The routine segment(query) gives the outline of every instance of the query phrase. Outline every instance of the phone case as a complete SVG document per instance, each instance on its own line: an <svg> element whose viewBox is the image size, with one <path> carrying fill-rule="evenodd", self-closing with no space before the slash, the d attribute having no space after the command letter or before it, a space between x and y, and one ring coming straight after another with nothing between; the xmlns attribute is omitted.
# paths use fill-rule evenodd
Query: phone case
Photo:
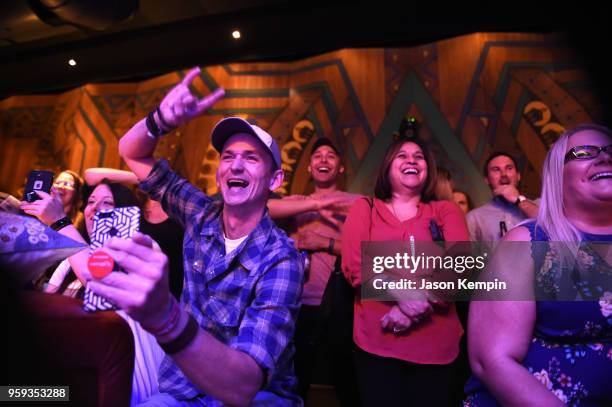
<svg viewBox="0 0 612 407"><path fill-rule="evenodd" d="M28 175L25 189L24 194L24 200L28 202L33 202L41 198L33 191L42 191L50 193L54 175L52 172L44 170L32 170Z"/></svg>
<svg viewBox="0 0 612 407"><path fill-rule="evenodd" d="M94 216L90 247L90 254L103 246L106 241L112 237L117 237L125 239L130 239L139 228L140 218L140 208L133 206L98 211ZM114 310L118 308L116 306L101 296L94 293L86 286L84 300L84 307L85 311ZM122 271L116 264L113 271Z"/></svg>

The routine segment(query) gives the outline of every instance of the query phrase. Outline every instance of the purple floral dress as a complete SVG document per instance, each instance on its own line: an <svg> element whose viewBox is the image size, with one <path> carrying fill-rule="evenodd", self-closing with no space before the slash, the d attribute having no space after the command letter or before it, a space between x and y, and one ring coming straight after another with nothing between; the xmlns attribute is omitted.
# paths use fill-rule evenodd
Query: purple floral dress
<svg viewBox="0 0 612 407"><path fill-rule="evenodd" d="M610 267L585 244L581 246L581 261L587 266L591 276L586 283L576 272L562 273L556 253L546 244L532 250L536 273L535 278L538 298L549 298L553 301L537 301L536 307L536 320L534 334L528 353L522 363L537 380L568 406L612 406L612 293L609 285L612 278ZM473 376L464 387L468 396L463 406L499 406L497 402L482 382ZM554 301L562 290L572 289L586 301ZM548 241L547 235L532 222L525 225L531 231L532 241ZM612 242L612 235L594 235L584 233L584 242Z"/></svg>

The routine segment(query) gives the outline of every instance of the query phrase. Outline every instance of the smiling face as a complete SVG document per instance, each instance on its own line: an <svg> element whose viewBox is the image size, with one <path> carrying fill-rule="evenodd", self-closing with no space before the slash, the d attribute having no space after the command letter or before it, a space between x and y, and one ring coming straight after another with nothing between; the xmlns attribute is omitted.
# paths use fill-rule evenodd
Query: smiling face
<svg viewBox="0 0 612 407"><path fill-rule="evenodd" d="M513 160L509 156L501 155L492 159L487 166L487 174L485 181L493 191L502 185L511 185L517 188L520 180L520 175Z"/></svg>
<svg viewBox="0 0 612 407"><path fill-rule="evenodd" d="M75 181L72 175L62 171L54 181L52 192L51 196L59 196L62 203L65 208L72 204L75 193Z"/></svg>
<svg viewBox="0 0 612 407"><path fill-rule="evenodd" d="M389 179L392 192L395 193L407 192L421 194L427 179L428 169L424 153L419 145L412 142L404 142L395 155L389 168Z"/></svg>
<svg viewBox="0 0 612 407"><path fill-rule="evenodd" d="M328 145L323 145L314 151L310 158L310 162L308 166L308 171L311 175L316 185L323 187L329 187L337 182L339 174L344 173L344 167L341 165L340 158L332 147Z"/></svg>
<svg viewBox="0 0 612 407"><path fill-rule="evenodd" d="M93 223L93 218L96 212L101 209L113 209L115 206L113 195L109 186L105 184L100 184L92 192L88 199L84 210L85 224L88 235L91 235Z"/></svg>
<svg viewBox="0 0 612 407"><path fill-rule="evenodd" d="M565 206L580 207L589 210L604 203L609 204L612 200L612 156L603 150L596 158L581 160L571 160L566 162L563 169L563 190ZM565 153L569 152L572 147L587 145L600 147L612 144L612 138L595 130L585 130L576 133L569 137L568 144Z"/></svg>
<svg viewBox="0 0 612 407"><path fill-rule="evenodd" d="M264 207L270 191L279 187L282 182L282 171L273 169L273 162L270 154L263 145L252 135L239 133L230 137L224 144L216 177L218 186L223 197L225 206L232 208L239 206L246 210Z"/></svg>

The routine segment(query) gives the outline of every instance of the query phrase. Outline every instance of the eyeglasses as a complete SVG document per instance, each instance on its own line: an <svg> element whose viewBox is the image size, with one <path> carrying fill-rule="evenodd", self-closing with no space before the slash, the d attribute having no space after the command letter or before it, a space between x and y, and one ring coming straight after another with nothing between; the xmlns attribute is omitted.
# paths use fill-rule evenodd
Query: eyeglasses
<svg viewBox="0 0 612 407"><path fill-rule="evenodd" d="M53 183L53 187L58 188L70 190L74 190L75 188L75 184L71 182L67 181L56 181Z"/></svg>
<svg viewBox="0 0 612 407"><path fill-rule="evenodd" d="M601 152L604 151L610 156L612 157L612 144L602 147L589 145L577 146L571 148L565 156L565 163L566 163L572 160L590 160L598 157Z"/></svg>

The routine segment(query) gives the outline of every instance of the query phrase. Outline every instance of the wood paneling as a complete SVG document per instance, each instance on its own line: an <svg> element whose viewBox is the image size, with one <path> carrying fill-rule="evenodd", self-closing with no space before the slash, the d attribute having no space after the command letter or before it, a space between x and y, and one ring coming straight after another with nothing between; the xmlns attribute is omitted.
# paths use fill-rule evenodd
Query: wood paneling
<svg viewBox="0 0 612 407"><path fill-rule="evenodd" d="M210 133L215 123L223 117L233 115L253 120L268 130L281 145L288 143L284 192L303 193L311 188L307 170L309 150L315 137L326 136L336 141L344 154L347 187L369 193L376 165L404 115L413 112L422 120L423 132L440 155L440 161L452 169L458 185L467 190L478 204L488 199L488 189L481 178L481 166L489 152L504 148L518 155L525 183L533 193L539 188L542 164L547 147L558 135L559 130L584 121L596 121L601 110L589 84L588 74L582 70L573 52L559 36L511 33L477 33L411 48L390 49L345 49L294 62L234 64L205 67L191 87L196 94L204 95L223 85L228 95L206 114L163 138L155 156L167 158L180 173L210 193L217 192L213 177L219 160L210 143ZM29 168L47 168L56 172L66 167L80 172L91 166L126 167L117 154L117 143L122 134L158 104L169 89L181 80L186 71L176 71L138 83L92 84L57 95L16 96L0 101L0 189L17 195ZM525 106L543 106L552 112L549 123L543 124L538 112ZM309 127L296 143L293 133L307 122Z"/></svg>

